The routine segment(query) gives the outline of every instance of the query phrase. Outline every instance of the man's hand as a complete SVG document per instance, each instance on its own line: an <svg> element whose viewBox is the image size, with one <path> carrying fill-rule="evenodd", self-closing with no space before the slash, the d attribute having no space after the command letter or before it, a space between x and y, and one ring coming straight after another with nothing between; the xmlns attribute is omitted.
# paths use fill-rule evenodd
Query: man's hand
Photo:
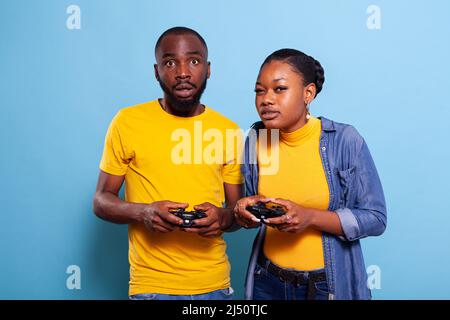
<svg viewBox="0 0 450 320"><path fill-rule="evenodd" d="M151 231L166 233L179 229L179 225L183 224L183 220L168 211L171 209L187 208L189 204L185 203L180 203L168 201L158 201L144 206L141 215L141 220L147 228Z"/></svg>
<svg viewBox="0 0 450 320"><path fill-rule="evenodd" d="M206 212L207 217L201 219L197 219L193 221L194 228L183 228L183 230L187 232L196 233L204 237L215 237L219 236L229 227L232 222L227 215L229 215L232 217L231 209L221 208L215 206L208 202L206 202L199 205L194 206L194 210L202 210Z"/></svg>
<svg viewBox="0 0 450 320"><path fill-rule="evenodd" d="M268 202L267 198L259 195L254 196L246 197L239 200L236 204L234 210L235 220L237 223L245 228L255 228L261 226L261 221L248 211L246 209L247 206L252 205L259 201Z"/></svg>

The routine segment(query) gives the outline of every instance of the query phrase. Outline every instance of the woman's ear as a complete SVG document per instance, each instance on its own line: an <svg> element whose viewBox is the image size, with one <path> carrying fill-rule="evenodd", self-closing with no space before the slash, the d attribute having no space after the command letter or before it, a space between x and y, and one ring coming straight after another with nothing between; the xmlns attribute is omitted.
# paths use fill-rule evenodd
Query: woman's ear
<svg viewBox="0 0 450 320"><path fill-rule="evenodd" d="M311 83L307 85L304 90L305 104L310 104L314 99L316 95L316 91L317 92L315 84Z"/></svg>

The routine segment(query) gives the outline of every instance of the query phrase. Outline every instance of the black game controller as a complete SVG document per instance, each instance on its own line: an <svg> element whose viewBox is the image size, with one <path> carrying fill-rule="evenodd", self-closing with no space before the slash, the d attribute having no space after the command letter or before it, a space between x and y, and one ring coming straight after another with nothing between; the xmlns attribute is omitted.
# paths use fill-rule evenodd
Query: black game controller
<svg viewBox="0 0 450 320"><path fill-rule="evenodd" d="M255 217L261 220L270 218L274 218L279 217L287 213L287 211L285 207L284 206L269 202L265 203L260 201L250 206L246 206L246 210L253 214Z"/></svg>
<svg viewBox="0 0 450 320"><path fill-rule="evenodd" d="M193 225L193 221L199 219L207 217L207 216L204 210L187 211L186 212L184 208L180 208L176 209L170 209L169 212L172 213L183 220L183 224L180 226L186 228L196 227L197 226Z"/></svg>

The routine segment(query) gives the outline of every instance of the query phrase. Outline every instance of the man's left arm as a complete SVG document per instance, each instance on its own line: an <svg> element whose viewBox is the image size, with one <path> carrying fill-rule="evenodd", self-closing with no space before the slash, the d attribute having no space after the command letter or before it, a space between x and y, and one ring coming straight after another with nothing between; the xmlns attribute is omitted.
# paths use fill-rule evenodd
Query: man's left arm
<svg viewBox="0 0 450 320"><path fill-rule="evenodd" d="M222 216L223 214L223 226L222 230L225 232L233 232L238 230L242 227L235 222L233 210L238 200L244 196L244 184L232 184L224 183L225 199L226 206L223 211Z"/></svg>

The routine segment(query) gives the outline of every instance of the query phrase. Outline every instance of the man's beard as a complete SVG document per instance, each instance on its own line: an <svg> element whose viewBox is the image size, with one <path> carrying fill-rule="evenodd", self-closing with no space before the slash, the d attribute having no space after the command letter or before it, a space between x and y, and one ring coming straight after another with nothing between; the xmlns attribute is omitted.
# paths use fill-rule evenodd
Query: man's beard
<svg viewBox="0 0 450 320"><path fill-rule="evenodd" d="M207 77L201 85L197 92L193 95L191 99L187 100L185 99L181 100L174 96L172 92L181 82L176 84L171 90L160 80L158 81L162 89L166 95L167 102L170 106L170 107L174 109L175 115L184 115L189 113L192 109L194 107L199 104L201 96L206 88L207 82ZM195 85L190 82L185 82L192 86L192 87L197 88Z"/></svg>

